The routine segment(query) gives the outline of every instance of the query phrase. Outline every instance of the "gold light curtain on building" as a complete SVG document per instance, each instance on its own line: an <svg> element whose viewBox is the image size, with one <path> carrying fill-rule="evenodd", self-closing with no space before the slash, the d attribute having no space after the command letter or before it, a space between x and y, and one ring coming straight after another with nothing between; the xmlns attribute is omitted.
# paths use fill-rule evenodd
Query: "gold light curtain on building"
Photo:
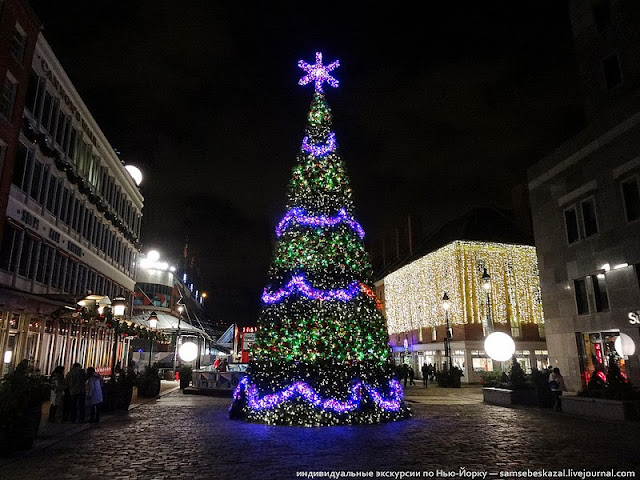
<svg viewBox="0 0 640 480"><path fill-rule="evenodd" d="M487 295L481 284L481 277L485 267L491 277L490 303L493 323L509 323L516 325L527 323L539 324L544 322L540 293L540 285L535 247L497 243L455 241L384 277L384 297L389 333L394 334L414 330L420 327L431 327L446 323L442 302L444 292L448 292L451 302L449 317L451 324L472 323L481 324L487 313Z"/></svg>

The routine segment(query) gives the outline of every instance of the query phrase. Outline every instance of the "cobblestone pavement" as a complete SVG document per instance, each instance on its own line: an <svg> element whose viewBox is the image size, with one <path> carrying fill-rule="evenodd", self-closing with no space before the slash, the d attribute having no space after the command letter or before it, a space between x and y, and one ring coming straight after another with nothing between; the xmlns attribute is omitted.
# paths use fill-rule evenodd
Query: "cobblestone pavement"
<svg viewBox="0 0 640 480"><path fill-rule="evenodd" d="M395 477L384 474L386 478L400 478L400 472L432 472L434 478L444 478L441 472L477 471L497 474L502 471L574 469L632 471L640 478L640 425L636 423L611 423L587 420L536 408L512 409L482 404L478 389L443 390L411 387L406 392L414 414L411 420L373 426L311 428L272 427L229 420L226 412L231 399L183 394L177 391L55 443L39 449L0 467L0 479L166 479L170 478L205 479L268 479L283 480L300 477L297 472L341 471L346 472L372 472L374 478L381 472L392 472Z"/></svg>

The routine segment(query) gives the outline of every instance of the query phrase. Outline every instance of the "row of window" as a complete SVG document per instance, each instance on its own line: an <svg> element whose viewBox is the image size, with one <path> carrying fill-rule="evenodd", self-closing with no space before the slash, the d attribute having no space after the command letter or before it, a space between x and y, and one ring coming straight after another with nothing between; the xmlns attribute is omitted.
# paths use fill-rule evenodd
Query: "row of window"
<svg viewBox="0 0 640 480"><path fill-rule="evenodd" d="M38 76L36 72L32 70L27 92L25 108L35 119L39 128L43 129L50 137L53 147L58 149L75 167L76 171L94 187L94 191L101 196L108 203L127 226L134 232L139 232L141 215L124 193L122 188L115 181L114 177L109 174L109 169L101 163L100 157L94 153L91 143L84 141L82 132L73 125L71 114L67 114L61 107L61 100L47 90L47 80ZM0 97L0 108L2 106Z"/></svg>
<svg viewBox="0 0 640 480"><path fill-rule="evenodd" d="M564 210L564 217L567 242L571 244L583 239L588 238L598 233L599 229L596 212L595 198L591 197L574 204ZM621 186L625 220L629 222L640 220L640 178L636 176L621 182Z"/></svg>
<svg viewBox="0 0 640 480"><path fill-rule="evenodd" d="M93 210L88 209L85 203L74 195L73 191L66 186L63 179L56 177L51 168L36 159L33 151L28 149L21 144L16 159L12 183L45 209L58 221L58 226L62 223L84 238L108 259L123 268L126 273L134 272L135 250L113 230L109 228L109 224Z"/></svg>
<svg viewBox="0 0 640 480"><path fill-rule="evenodd" d="M23 277L58 290L71 294L85 295L88 290L112 297L123 292L123 287L109 279L52 245L35 236L30 232L20 229L9 223L5 223L5 231L0 248L0 269L17 274Z"/></svg>

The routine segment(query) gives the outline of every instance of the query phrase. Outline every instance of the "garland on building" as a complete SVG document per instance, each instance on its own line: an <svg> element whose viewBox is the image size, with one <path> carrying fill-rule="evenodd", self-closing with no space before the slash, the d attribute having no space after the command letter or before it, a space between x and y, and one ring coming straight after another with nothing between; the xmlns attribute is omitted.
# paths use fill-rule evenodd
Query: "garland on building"
<svg viewBox="0 0 640 480"><path fill-rule="evenodd" d="M140 246L138 237L134 231L130 229L115 211L93 189L92 185L78 173L72 165L68 163L60 152L51 146L47 136L43 133L36 131L27 119L23 117L23 132L27 139L37 146L44 157L51 158L58 170L66 174L67 178L71 184L77 186L79 192L86 196L87 200L94 205L99 212L116 228L120 231L125 238L137 248Z"/></svg>
<svg viewBox="0 0 640 480"><path fill-rule="evenodd" d="M392 376L391 355L383 316L372 286L372 270L363 242L364 230L355 219L352 193L344 163L338 152L335 133L331 130L332 116L323 91L323 82L335 87L339 82L328 73L340 65L337 61L325 66L318 52L314 66L300 60L298 65L308 74L300 80L300 84L315 83L315 91L308 116L306 131L289 186L287 212L276 227L277 242L269 274L270 282L262 294L263 307L247 373L235 390L229 417L271 424L302 425L306 426L375 423L408 417L410 413L403 401L402 387Z"/></svg>

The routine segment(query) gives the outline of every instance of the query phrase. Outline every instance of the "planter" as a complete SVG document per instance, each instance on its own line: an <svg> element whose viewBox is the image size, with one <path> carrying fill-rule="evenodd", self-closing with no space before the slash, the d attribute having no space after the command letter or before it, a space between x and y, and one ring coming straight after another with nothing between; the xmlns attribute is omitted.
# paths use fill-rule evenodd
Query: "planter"
<svg viewBox="0 0 640 480"><path fill-rule="evenodd" d="M138 391L137 396L143 398L153 398L158 397L161 389L161 381L159 377L153 378L146 378L138 384Z"/></svg>
<svg viewBox="0 0 640 480"><path fill-rule="evenodd" d="M504 406L517 405L539 405L538 396L535 390L523 389L514 390L494 387L485 387L483 390L483 399L485 403Z"/></svg>
<svg viewBox="0 0 640 480"><path fill-rule="evenodd" d="M26 450L32 448L33 444L38 432L41 419L42 404L37 404L27 408L22 423L4 427L0 427L0 456L11 454L18 450Z"/></svg>
<svg viewBox="0 0 640 480"><path fill-rule="evenodd" d="M607 420L623 421L628 420L640 420L640 401L629 401L615 400L578 396L562 396L562 406L563 412L582 416L602 419Z"/></svg>

